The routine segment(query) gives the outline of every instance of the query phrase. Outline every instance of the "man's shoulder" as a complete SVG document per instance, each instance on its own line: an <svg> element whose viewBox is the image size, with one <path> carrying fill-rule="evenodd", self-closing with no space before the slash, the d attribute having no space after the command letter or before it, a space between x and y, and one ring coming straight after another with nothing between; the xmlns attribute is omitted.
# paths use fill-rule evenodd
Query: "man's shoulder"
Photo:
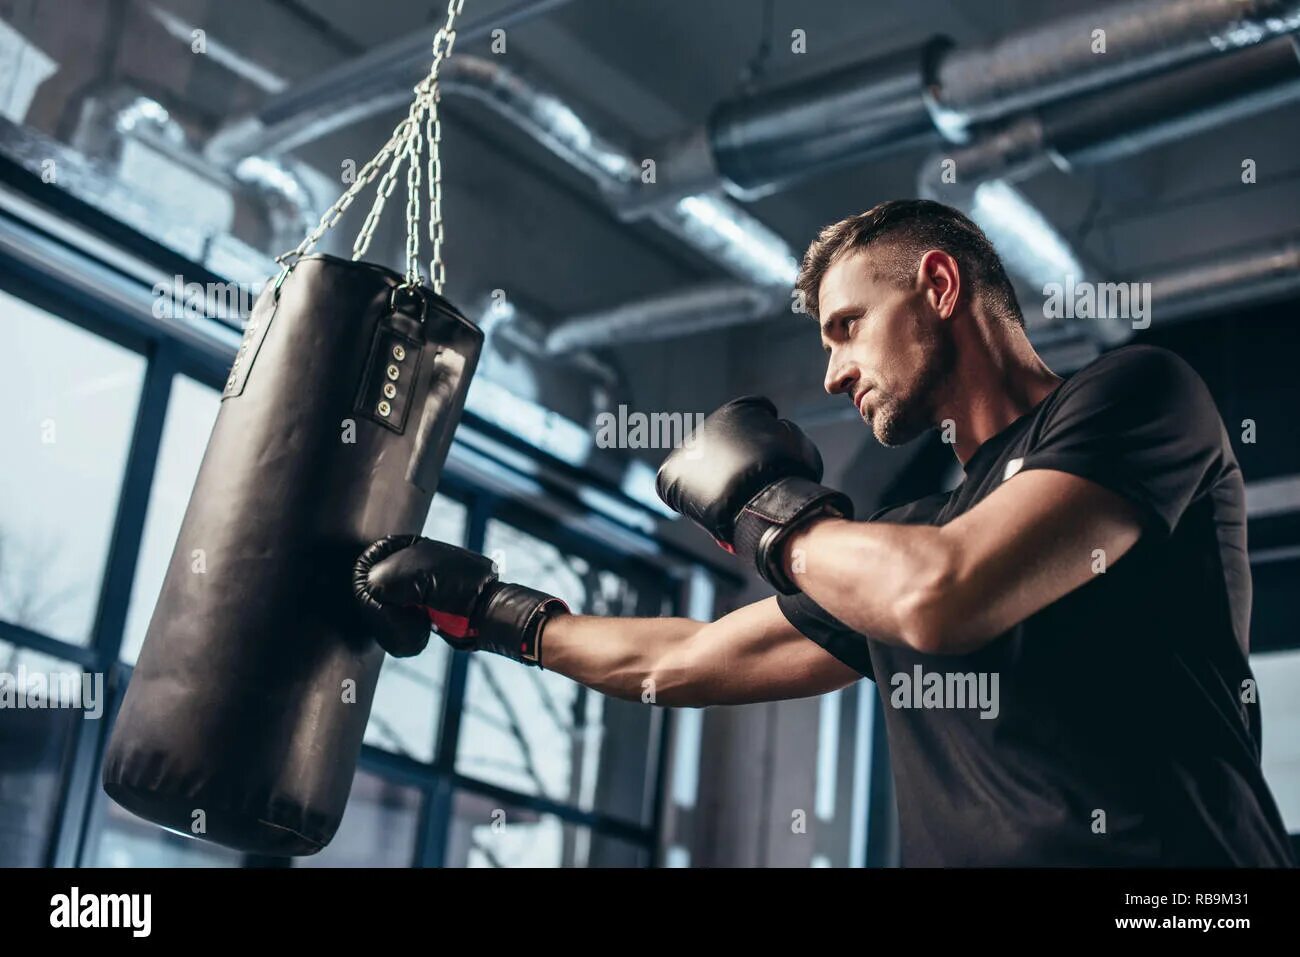
<svg viewBox="0 0 1300 957"><path fill-rule="evenodd" d="M1204 389L1204 384L1199 375L1185 359L1169 349L1147 344L1132 344L1115 349L1100 356L1071 376L1066 385L1075 387L1101 379L1117 384L1125 383L1134 388L1165 388L1178 384Z"/></svg>

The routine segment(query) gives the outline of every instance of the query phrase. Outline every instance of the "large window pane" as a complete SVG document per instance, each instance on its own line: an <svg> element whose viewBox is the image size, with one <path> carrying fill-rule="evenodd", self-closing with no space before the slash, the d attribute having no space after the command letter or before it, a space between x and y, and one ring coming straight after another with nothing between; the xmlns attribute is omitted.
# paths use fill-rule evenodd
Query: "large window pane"
<svg viewBox="0 0 1300 957"><path fill-rule="evenodd" d="M58 319L10 295L0 292L0 340L6 344L0 363L0 400L6 411L0 418L0 448L5 449L4 468L0 470L0 618L78 644L88 644L115 516L145 368L144 358Z"/></svg>
<svg viewBox="0 0 1300 957"><path fill-rule="evenodd" d="M551 814L540 814L515 806L505 806L489 798L467 792L459 792L454 801L446 863L450 867L648 867L651 858L647 849L594 831L587 827L565 822Z"/></svg>
<svg viewBox="0 0 1300 957"><path fill-rule="evenodd" d="M400 659L389 656L385 659L364 740L368 744L427 762L432 762L444 695L444 683L450 651L444 642L434 637L423 653L415 657ZM457 545L463 544L467 525L467 510L463 504L439 495L435 499L423 531L423 536Z"/></svg>
<svg viewBox="0 0 1300 957"><path fill-rule="evenodd" d="M1288 832L1300 835L1300 650L1251 655L1251 665L1259 686L1263 740L1262 764L1265 776L1276 799Z"/></svg>
<svg viewBox="0 0 1300 957"><path fill-rule="evenodd" d="M101 823L98 840L87 855L85 866L122 868L135 867L239 867L243 862L243 855L236 851L208 842L182 836L163 829L131 814L109 799L101 788L97 788L98 813Z"/></svg>
<svg viewBox="0 0 1300 957"><path fill-rule="evenodd" d="M423 801L419 790L387 780L360 770L354 780L346 811L337 833L329 845L317 854L295 859L295 867L409 867L413 865Z"/></svg>
<svg viewBox="0 0 1300 957"><path fill-rule="evenodd" d="M657 723L654 706L607 698L555 673L522 666L493 655L474 655L471 659L460 747L456 762L458 772L532 795L539 795L584 809L594 809L639 821L646 814L651 737ZM525 584L564 598L576 614L629 615L635 611L637 595L627 581L502 522L489 522L484 551L499 564L503 580Z"/></svg>
<svg viewBox="0 0 1300 957"><path fill-rule="evenodd" d="M121 657L126 663L135 663L163 582L208 439L220 407L219 392L184 376L175 376L173 380L147 513L125 629Z"/></svg>
<svg viewBox="0 0 1300 957"><path fill-rule="evenodd" d="M103 681L84 683L81 671L72 664L0 641L0 866L44 866L54 831L62 769L78 723L104 714ZM75 699L84 687L83 702ZM74 705L84 702L84 710Z"/></svg>

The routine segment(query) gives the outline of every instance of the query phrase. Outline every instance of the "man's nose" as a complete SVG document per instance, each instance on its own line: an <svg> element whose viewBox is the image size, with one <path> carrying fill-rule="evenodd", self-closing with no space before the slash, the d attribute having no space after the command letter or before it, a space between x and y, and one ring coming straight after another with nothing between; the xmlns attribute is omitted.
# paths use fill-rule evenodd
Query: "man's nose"
<svg viewBox="0 0 1300 957"><path fill-rule="evenodd" d="M837 361L833 355L828 361L827 371L824 382L824 389L829 395L851 392L853 384L857 380L857 375L851 364Z"/></svg>

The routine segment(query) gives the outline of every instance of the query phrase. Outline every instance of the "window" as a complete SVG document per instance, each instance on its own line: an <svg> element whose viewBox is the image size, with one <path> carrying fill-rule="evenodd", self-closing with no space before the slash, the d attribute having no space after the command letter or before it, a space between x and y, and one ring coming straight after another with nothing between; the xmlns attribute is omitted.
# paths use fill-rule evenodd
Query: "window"
<svg viewBox="0 0 1300 957"><path fill-rule="evenodd" d="M518 806L509 806L484 796L460 792L454 802L446 865L451 867L643 867L649 864L649 850L614 837L598 833L584 826L563 821L554 815L537 813Z"/></svg>
<svg viewBox="0 0 1300 957"><path fill-rule="evenodd" d="M652 731L658 726L653 705L607 698L555 673L526 667L494 655L475 655L470 658L468 685L456 771L531 796L545 797L584 810L597 810L641 823L646 813ZM637 593L628 581L505 523L489 521L483 551L498 564L502 579L538 588L565 600L576 614L631 615L636 611Z"/></svg>
<svg viewBox="0 0 1300 957"><path fill-rule="evenodd" d="M166 831L128 812L107 797L97 784L95 813L102 823L97 841L82 863L87 866L117 868L152 867L239 867L245 859L241 853L207 842Z"/></svg>
<svg viewBox="0 0 1300 957"><path fill-rule="evenodd" d="M221 402L213 383L180 373L206 367L179 341L158 342L148 358L8 294L0 293L0 330L13 349L1 360L0 395L15 412L0 422L0 442L13 453L0 477L0 678L24 672L77 679L106 675L137 660ZM606 698L557 675L491 656L456 653L435 637L420 657L385 660L365 737L367 748L340 829L328 849L293 866L408 866L424 864L491 866L645 866L654 843L651 796L666 713L652 705ZM0 723L0 865L74 865L108 867L245 866L255 863L248 855L161 829L119 807L102 792L97 771L108 734L83 722L84 711L69 707L6 710ZM463 473L446 482L466 501L437 495L422 534L491 555L506 580L533 585L564 598L574 611L616 616L664 607L660 580L606 548L557 529L565 546L552 544L537 512L476 490ZM148 393L165 392L166 407L139 408L148 373ZM119 321L107 310L86 319L90 328ZM127 459L157 441L155 462ZM139 535L139 550L130 566L123 547ZM121 634L95 633L122 614ZM439 727L448 709L460 716L456 726ZM500 504L511 523L486 516ZM102 597L105 580L121 584Z"/></svg>
<svg viewBox="0 0 1300 957"><path fill-rule="evenodd" d="M1276 800L1288 831L1293 834L1300 833L1300 651L1292 651L1251 655L1251 666L1258 682L1263 744L1262 763L1265 777Z"/></svg>
<svg viewBox="0 0 1300 957"><path fill-rule="evenodd" d="M68 680L81 684L81 670L70 663L0 641L0 767L0 866L42 866L53 834L64 763L77 724L102 712L103 701L87 695L85 712L74 707L19 706L31 700L29 694L40 695L34 700L53 703Z"/></svg>
<svg viewBox="0 0 1300 957"><path fill-rule="evenodd" d="M360 770L355 777L346 811L337 833L328 846L317 854L294 860L295 867L409 867L413 865L421 819L422 799L418 789L396 783Z"/></svg>
<svg viewBox="0 0 1300 957"><path fill-rule="evenodd" d="M0 336L6 344L0 379L0 400L8 411L0 420L0 447L5 448L5 467L0 470L0 619L82 646L89 645L145 368L144 358L58 319L6 293L0 291Z"/></svg>

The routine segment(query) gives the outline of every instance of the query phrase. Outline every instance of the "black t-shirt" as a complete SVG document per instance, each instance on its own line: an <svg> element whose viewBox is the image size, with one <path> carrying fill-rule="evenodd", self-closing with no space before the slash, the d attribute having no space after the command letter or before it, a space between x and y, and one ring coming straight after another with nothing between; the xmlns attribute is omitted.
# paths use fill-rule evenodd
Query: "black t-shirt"
<svg viewBox="0 0 1300 957"><path fill-rule="evenodd" d="M1260 771L1260 714L1247 657L1251 592L1243 480L1222 421L1203 382L1183 360L1163 349L1132 345L1109 353L1065 381L1038 406L978 447L957 489L879 512L870 520L940 526L969 510L1020 470L1051 469L1082 476L1137 503L1147 524L1137 545L1090 581L969 655L931 656L855 634L802 594L778 600L792 625L877 684L883 702L895 782L904 866L1020 865L1285 866L1293 863L1285 827Z"/></svg>

